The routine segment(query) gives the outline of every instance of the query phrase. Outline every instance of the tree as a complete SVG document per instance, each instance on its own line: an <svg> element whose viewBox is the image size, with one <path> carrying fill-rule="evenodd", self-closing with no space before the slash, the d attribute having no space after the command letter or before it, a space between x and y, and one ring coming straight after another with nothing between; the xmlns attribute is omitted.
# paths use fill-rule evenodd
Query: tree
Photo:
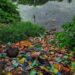
<svg viewBox="0 0 75 75"><path fill-rule="evenodd" d="M0 23L6 23L6 24L10 23L14 23L15 22L20 21L20 18L16 5L15 5L11 2L8 0L0 0Z"/></svg>

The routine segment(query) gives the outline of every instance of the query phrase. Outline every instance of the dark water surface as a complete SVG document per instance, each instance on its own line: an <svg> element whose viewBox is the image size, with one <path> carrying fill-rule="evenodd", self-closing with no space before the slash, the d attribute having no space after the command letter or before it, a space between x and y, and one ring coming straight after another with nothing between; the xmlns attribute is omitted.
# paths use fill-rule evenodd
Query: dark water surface
<svg viewBox="0 0 75 75"><path fill-rule="evenodd" d="M71 4L70 2L69 4L67 0L63 0L62 2L54 1L49 1L45 4L40 6L35 6L37 7L26 5L21 5L17 6L19 7L20 14L23 22L24 21L29 21L34 22L34 20L36 24L37 23L43 26L46 26L44 27L49 29L53 28L57 28L57 30L60 30L62 24L64 24L66 22L71 22L73 17L75 14L75 0L72 0ZM34 19L35 17L35 21Z"/></svg>

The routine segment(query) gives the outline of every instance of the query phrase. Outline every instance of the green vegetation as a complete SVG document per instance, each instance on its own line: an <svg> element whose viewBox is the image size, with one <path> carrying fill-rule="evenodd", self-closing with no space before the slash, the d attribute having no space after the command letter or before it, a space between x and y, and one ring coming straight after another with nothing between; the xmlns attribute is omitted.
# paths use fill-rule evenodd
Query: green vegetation
<svg viewBox="0 0 75 75"><path fill-rule="evenodd" d="M33 36L31 37L39 36L39 34L43 34L44 32L44 28L41 27L41 26L33 24L29 22L24 22L26 23L22 22L17 22L19 23L15 23L11 25L5 26L7 25L0 24L0 42L2 43L15 42L27 39L27 38Z"/></svg>
<svg viewBox="0 0 75 75"><path fill-rule="evenodd" d="M18 12L17 9L16 5L12 4L9 0L0 0L0 23L7 23L5 24L13 23L19 21L20 21L20 17Z"/></svg>
<svg viewBox="0 0 75 75"><path fill-rule="evenodd" d="M75 48L75 16L72 23L70 23L64 24L63 27L64 31L62 32L57 33L57 38L59 41L59 46L63 48L64 47L68 48L69 49L74 50Z"/></svg>
<svg viewBox="0 0 75 75"><path fill-rule="evenodd" d="M22 4L27 4L37 6L35 5L40 5L44 4L49 1L57 1L62 2L64 0L18 0L19 2L17 3ZM72 0L68 0L69 4Z"/></svg>
<svg viewBox="0 0 75 75"><path fill-rule="evenodd" d="M2 43L15 42L26 39L31 36L33 37L34 36L39 36L39 32L40 34L44 32L44 28L43 28L38 25L33 24L29 22L22 22L20 21L20 17L18 11L17 10L17 6L13 4L12 4L10 0L0 0L0 45Z"/></svg>
<svg viewBox="0 0 75 75"><path fill-rule="evenodd" d="M49 1L50 0L19 0L20 5L21 4L25 4L34 5L41 5Z"/></svg>
<svg viewBox="0 0 75 75"><path fill-rule="evenodd" d="M0 43L2 43L15 42L20 41L25 39L29 39L27 38L29 37L33 36L31 37L39 36L39 34L43 34L45 30L45 29L38 25L33 24L29 22L22 22L20 21L20 17L18 12L17 10L17 6L13 4L8 0L0 0ZM74 50L75 48L75 16L72 23L68 23L63 25L63 30L62 32L58 32L57 35L57 36L59 47L63 48L66 47L68 49ZM42 1L38 0L19 0L19 3L32 5L32 4L36 5L40 5L45 3L49 0L40 0ZM64 1L62 0L57 0L60 1ZM72 0L68 0L69 2Z"/></svg>

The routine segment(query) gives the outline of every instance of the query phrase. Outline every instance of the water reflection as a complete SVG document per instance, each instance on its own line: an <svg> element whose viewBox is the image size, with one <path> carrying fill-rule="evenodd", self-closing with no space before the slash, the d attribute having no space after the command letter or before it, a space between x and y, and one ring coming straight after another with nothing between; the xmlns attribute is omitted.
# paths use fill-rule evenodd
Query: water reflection
<svg viewBox="0 0 75 75"><path fill-rule="evenodd" d="M25 4L26 5L27 4L36 6L37 5L42 5L49 1L57 1L61 2L65 0L15 0L18 1L19 4ZM73 1L71 0L67 0L68 3L69 1L69 3Z"/></svg>
<svg viewBox="0 0 75 75"><path fill-rule="evenodd" d="M45 4L40 6L35 6L37 7L26 5L19 5L19 9L22 19L22 21L29 21L33 22L36 21L34 22L42 25L49 29L54 28L60 29L61 25L66 22L71 22L72 20L72 18L75 14L75 0L71 0L73 1L70 3L66 2L69 0L63 0L62 2L54 1L49 1ZM34 15L35 13L35 16ZM35 18L35 21L34 19Z"/></svg>
<svg viewBox="0 0 75 75"><path fill-rule="evenodd" d="M34 5L34 6L38 5L42 5L49 1L56 1L61 2L65 0L11 0L14 2L18 2L19 4L23 4L28 5L26 4L30 5ZM67 0L67 2L71 3L73 1L71 0Z"/></svg>

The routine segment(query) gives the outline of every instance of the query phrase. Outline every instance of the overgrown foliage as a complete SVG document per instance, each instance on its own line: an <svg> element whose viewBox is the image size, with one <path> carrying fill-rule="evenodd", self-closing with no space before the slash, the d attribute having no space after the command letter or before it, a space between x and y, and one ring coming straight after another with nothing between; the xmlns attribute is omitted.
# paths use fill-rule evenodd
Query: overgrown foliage
<svg viewBox="0 0 75 75"><path fill-rule="evenodd" d="M67 47L69 49L74 50L75 48L75 20L74 18L72 23L70 23L64 24L63 27L64 31L62 32L57 33L57 38L59 41L59 46L63 48L63 47Z"/></svg>
<svg viewBox="0 0 75 75"><path fill-rule="evenodd" d="M5 26L7 25L0 24L0 42L2 43L15 42L27 39L27 38L33 36L31 37L39 36L39 33L42 34L44 33L44 28L41 27L41 26L33 24L29 22L24 22L26 23L22 22L18 22L20 23L15 23L11 25Z"/></svg>
<svg viewBox="0 0 75 75"><path fill-rule="evenodd" d="M11 23L13 23L19 21L20 21L20 17L18 12L17 9L16 5L12 4L9 0L0 0L0 23L8 23L6 24Z"/></svg>

